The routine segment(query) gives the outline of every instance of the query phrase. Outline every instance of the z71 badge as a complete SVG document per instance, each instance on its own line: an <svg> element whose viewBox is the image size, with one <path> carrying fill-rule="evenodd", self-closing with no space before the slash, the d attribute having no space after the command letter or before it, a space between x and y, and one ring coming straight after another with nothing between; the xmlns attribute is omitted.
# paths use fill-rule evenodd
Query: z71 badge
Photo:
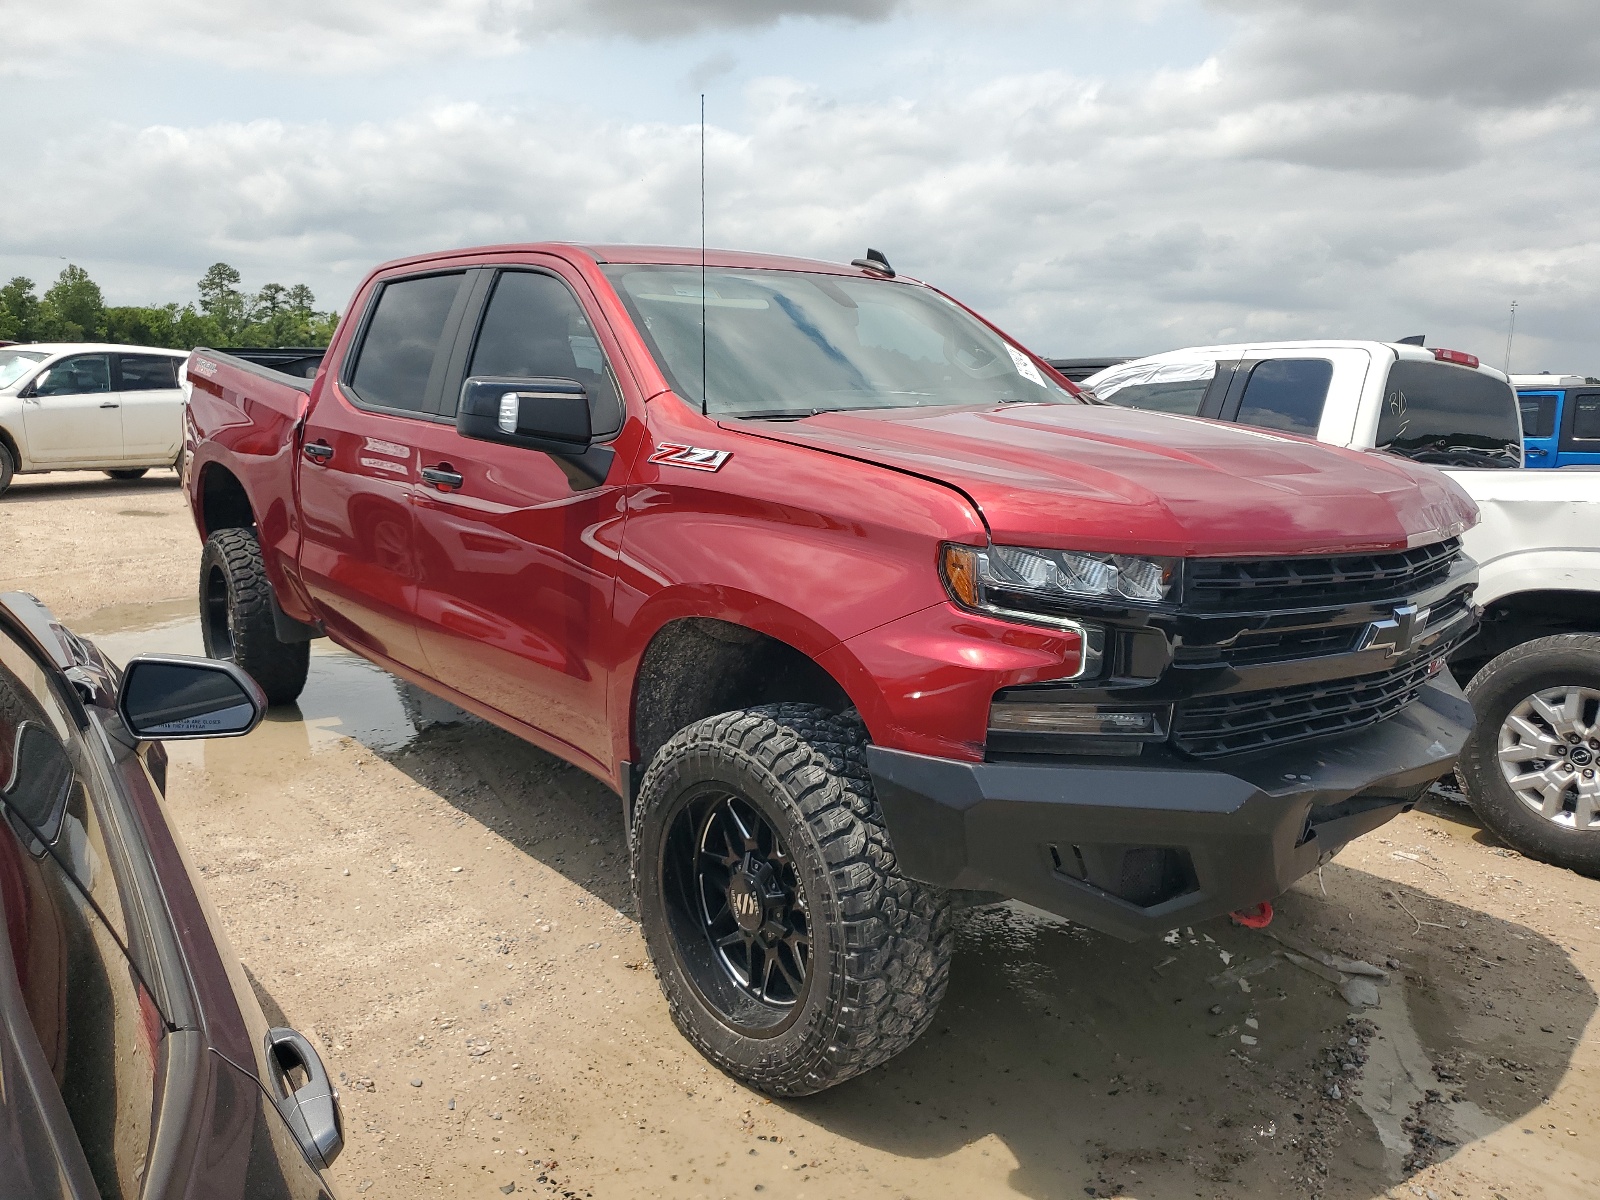
<svg viewBox="0 0 1600 1200"><path fill-rule="evenodd" d="M650 457L649 461L656 464L673 466L702 471L715 472L731 457L731 452L670 443L660 443Z"/></svg>

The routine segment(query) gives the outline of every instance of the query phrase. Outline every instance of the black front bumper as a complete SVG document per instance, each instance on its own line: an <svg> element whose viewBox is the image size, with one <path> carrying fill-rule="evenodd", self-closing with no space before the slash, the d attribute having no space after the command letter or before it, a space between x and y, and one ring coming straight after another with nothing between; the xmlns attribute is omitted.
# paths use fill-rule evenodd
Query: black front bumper
<svg viewBox="0 0 1600 1200"><path fill-rule="evenodd" d="M1160 765L1109 760L969 763L870 747L869 765L902 873L947 888L997 892L1123 938L1133 939L1271 900L1353 838L1379 826L1409 807L1429 782L1450 770L1473 725L1473 711L1448 672L1442 672L1403 711L1375 726L1306 744L1202 764L1170 759Z"/></svg>

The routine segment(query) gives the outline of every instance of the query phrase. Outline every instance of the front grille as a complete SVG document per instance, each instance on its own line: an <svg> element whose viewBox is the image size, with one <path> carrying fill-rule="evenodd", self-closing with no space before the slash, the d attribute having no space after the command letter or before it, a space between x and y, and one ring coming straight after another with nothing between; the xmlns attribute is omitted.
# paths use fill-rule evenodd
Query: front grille
<svg viewBox="0 0 1600 1200"><path fill-rule="evenodd" d="M1271 748L1372 725L1393 715L1415 700L1424 685L1441 668L1449 647L1441 645L1428 657L1378 673L1317 683L1199 698L1178 703L1174 716L1173 747L1194 758L1210 758Z"/></svg>
<svg viewBox="0 0 1600 1200"><path fill-rule="evenodd" d="M1184 605L1194 612L1252 612L1321 607L1397 598L1419 592L1445 579L1461 551L1460 540L1454 538L1429 545L1393 553L1244 560L1191 559L1186 565Z"/></svg>
<svg viewBox="0 0 1600 1200"><path fill-rule="evenodd" d="M1251 666L1307 659L1351 652L1365 624L1305 629L1248 631L1221 645L1180 646L1175 652L1175 662L1186 665L1203 665L1211 663L1223 663L1233 666Z"/></svg>

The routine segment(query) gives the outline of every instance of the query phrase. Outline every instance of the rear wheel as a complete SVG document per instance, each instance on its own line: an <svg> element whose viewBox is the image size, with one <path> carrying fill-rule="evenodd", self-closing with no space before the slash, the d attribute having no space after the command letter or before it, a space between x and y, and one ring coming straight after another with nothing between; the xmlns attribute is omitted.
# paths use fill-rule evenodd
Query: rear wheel
<svg viewBox="0 0 1600 1200"><path fill-rule="evenodd" d="M1460 761L1458 773L1463 792L1480 819L1509 844L1531 857L1586 874L1600 876L1600 635L1576 634L1542 638L1524 643L1491 660L1470 682L1466 690L1478 721Z"/></svg>
<svg viewBox="0 0 1600 1200"><path fill-rule="evenodd" d="M122 469L108 469L104 473L113 479L121 481L130 481L139 479L147 473L148 468L124 468Z"/></svg>
<svg viewBox="0 0 1600 1200"><path fill-rule="evenodd" d="M310 642L284 643L277 638L272 609L271 591L256 536L250 529L230 528L213 532L204 545L200 567L199 604L205 653L212 658L229 659L256 680L272 705L294 702L303 689L309 672Z"/></svg>
<svg viewBox="0 0 1600 1200"><path fill-rule="evenodd" d="M655 756L641 785L633 826L634 884L645 938L676 1025L712 1063L752 1087L778 1097L819 1092L888 1060L909 1046L930 1024L947 985L953 935L949 897L943 892L900 876L865 765L865 737L859 721L807 704L766 706L709 718L681 731Z"/></svg>

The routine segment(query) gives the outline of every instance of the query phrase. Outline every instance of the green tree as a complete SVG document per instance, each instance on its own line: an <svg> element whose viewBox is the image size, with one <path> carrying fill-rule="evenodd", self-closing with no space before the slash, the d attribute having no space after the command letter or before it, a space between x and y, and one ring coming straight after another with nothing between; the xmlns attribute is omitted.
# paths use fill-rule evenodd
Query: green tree
<svg viewBox="0 0 1600 1200"><path fill-rule="evenodd" d="M200 311L215 322L223 340L230 343L237 339L249 323L249 314L245 295L238 286L242 280L241 274L231 265L219 262L209 267L198 283Z"/></svg>
<svg viewBox="0 0 1600 1200"><path fill-rule="evenodd" d="M172 347L177 345L177 326L181 309L175 302L160 306L116 306L105 309L105 323L106 339L111 342L149 346Z"/></svg>
<svg viewBox="0 0 1600 1200"><path fill-rule="evenodd" d="M39 301L34 291L34 282L26 277L17 276L0 288L0 339L20 341L36 340L35 330Z"/></svg>
<svg viewBox="0 0 1600 1200"><path fill-rule="evenodd" d="M40 303L37 334L42 339L68 341L93 340L103 336L105 316L104 300L101 290L81 267L70 264L61 273L56 282L45 294Z"/></svg>

